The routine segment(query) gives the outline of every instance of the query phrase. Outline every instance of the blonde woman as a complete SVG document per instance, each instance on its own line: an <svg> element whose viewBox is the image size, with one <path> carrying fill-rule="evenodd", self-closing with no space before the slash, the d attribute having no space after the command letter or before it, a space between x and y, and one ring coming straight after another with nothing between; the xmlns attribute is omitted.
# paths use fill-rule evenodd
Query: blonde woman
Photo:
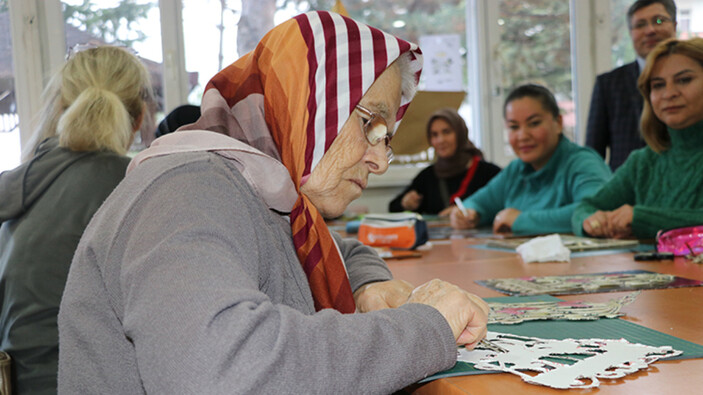
<svg viewBox="0 0 703 395"><path fill-rule="evenodd" d="M41 115L41 121L22 166L0 174L0 326L2 332L0 348L8 352L14 361L15 393L57 393L58 340L57 315L71 260L81 235L93 214L124 176L129 160L125 155L144 117L145 105L151 94L148 73L137 57L122 48L104 46L86 49L73 54L49 84L44 95L46 99Z"/></svg>
<svg viewBox="0 0 703 395"><path fill-rule="evenodd" d="M703 158L703 37L687 40L671 40L660 43L648 56L646 65L638 81L638 86L645 102L641 122L641 128L647 147L633 152L606 185L594 196L585 200L575 211L572 220L574 233L600 237L621 238L634 237L647 239L655 237L658 230L694 225L703 223L703 179L700 175Z"/></svg>

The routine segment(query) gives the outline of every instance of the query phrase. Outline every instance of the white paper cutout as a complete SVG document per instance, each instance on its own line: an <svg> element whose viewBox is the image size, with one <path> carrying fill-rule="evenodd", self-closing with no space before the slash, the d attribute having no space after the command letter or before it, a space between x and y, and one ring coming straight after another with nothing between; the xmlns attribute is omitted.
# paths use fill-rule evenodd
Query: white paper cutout
<svg viewBox="0 0 703 395"><path fill-rule="evenodd" d="M628 294L618 299L612 299L604 303L579 301L551 301L504 303L488 303L490 310L488 318L488 324L517 324L525 321L544 320L595 320L601 318L613 318L623 315L620 311L622 307L633 302L640 292L639 291Z"/></svg>
<svg viewBox="0 0 703 395"><path fill-rule="evenodd" d="M616 379L635 372L660 359L681 355L681 351L675 350L668 346L655 347L629 342L623 339L567 339L561 340L533 338L493 332L488 332L486 339L508 351L504 353L479 349L472 351L460 349L456 360L472 363L476 369L508 372L519 376L526 382L561 389L598 387L600 383L599 379ZM537 375L528 375L525 371L537 372Z"/></svg>

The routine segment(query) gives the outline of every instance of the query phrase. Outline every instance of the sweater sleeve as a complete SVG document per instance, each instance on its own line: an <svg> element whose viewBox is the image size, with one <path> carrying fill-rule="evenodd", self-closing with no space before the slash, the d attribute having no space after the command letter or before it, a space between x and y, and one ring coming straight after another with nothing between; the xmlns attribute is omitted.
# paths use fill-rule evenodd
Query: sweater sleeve
<svg viewBox="0 0 703 395"><path fill-rule="evenodd" d="M206 170L172 180L169 187L145 191L139 213L178 213L173 215L135 215L134 227L123 229L136 239L128 245L120 281L124 304L124 332L132 342L146 393L343 393L354 387L357 392L389 393L437 371L451 367L456 362L456 349L450 327L435 308L415 304L363 314L343 315L329 308L309 315L289 306L287 300L275 300L263 291L269 287L306 287L305 280L291 272L282 284L268 284L269 270L290 271L285 258L278 262L268 262L266 250L283 250L290 240L270 236L275 229L265 227L268 210L257 209L258 202L250 196L233 194L232 189L223 187L230 181L220 173ZM353 277L357 277L355 259L349 259ZM344 254L360 248L344 244ZM149 235L148 240L137 240L137 235Z"/></svg>
<svg viewBox="0 0 703 395"><path fill-rule="evenodd" d="M571 221L572 230L575 235L585 236L582 225L584 220L594 213L599 210L614 210L625 204L634 205L635 199L635 195L633 182L636 178L635 173L640 152L634 151L623 165L618 168L612 178L599 189L593 196L585 197L582 201L575 209L572 216Z"/></svg>
<svg viewBox="0 0 703 395"><path fill-rule="evenodd" d="M339 247L348 273L352 291L353 292L365 284L373 282L392 280L392 275L385 262L379 256L374 249L363 244L355 239L347 238L345 239L335 232L331 232Z"/></svg>
<svg viewBox="0 0 703 395"><path fill-rule="evenodd" d="M557 177L557 182L565 184L571 199L571 203L558 207L548 209L524 211L518 217L513 224L512 231L516 234L535 234L537 229L540 233L570 233L572 229L571 219L575 209L582 200L597 193L601 188L611 177L611 171L602 159L589 150L579 152L575 155L569 157L569 161L564 168L563 172Z"/></svg>
<svg viewBox="0 0 703 395"><path fill-rule="evenodd" d="M676 209L635 205L633 208L633 215L632 230L635 237L642 239L654 238L659 230L666 230L676 228L703 224L703 210L697 209Z"/></svg>

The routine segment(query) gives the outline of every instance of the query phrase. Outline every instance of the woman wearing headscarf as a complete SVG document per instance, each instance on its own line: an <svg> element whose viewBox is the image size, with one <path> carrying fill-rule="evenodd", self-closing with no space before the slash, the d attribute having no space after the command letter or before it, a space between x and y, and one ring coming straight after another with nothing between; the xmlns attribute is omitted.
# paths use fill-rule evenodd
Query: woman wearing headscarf
<svg viewBox="0 0 703 395"><path fill-rule="evenodd" d="M427 123L427 138L429 143L434 149L437 159L435 163L422 170L413 180L409 186L389 204L389 212L412 211L424 214L437 214L444 216L449 214L455 198L465 199L482 187L496 175L500 172L500 168L492 163L484 161L482 153L468 138L468 129L463 119L453 108L443 108L432 114Z"/></svg>
<svg viewBox="0 0 703 395"><path fill-rule="evenodd" d="M81 236L92 216L124 176L130 159L125 155L142 123L151 95L151 85L148 72L137 57L122 48L103 45L74 52L47 85L40 123L32 138L24 163L17 168L0 174L0 334L0 349L7 352L13 360L13 394L56 394L59 342L57 319L59 306L74 252Z"/></svg>
<svg viewBox="0 0 703 395"><path fill-rule="evenodd" d="M420 51L412 44L334 13L312 12L291 19L270 31L253 51L216 75L205 88L201 119L189 130L164 135L134 159L127 177L93 219L77 251L60 312L61 355L59 371L59 390L68 393L290 393L391 392L455 363L457 343L472 346L485 334L486 305L478 298L438 279L413 290L407 283L392 280L388 269L372 249L329 233L323 218L337 216L365 189L368 173L384 173L391 157L390 138L412 95L421 67Z"/></svg>
<svg viewBox="0 0 703 395"><path fill-rule="evenodd" d="M703 160L703 38L693 38L689 40L668 40L657 45L648 56L646 64L638 81L638 87L644 98L644 106L641 120L641 132L648 146L632 152L625 162L616 172L612 180L602 187L598 193L582 202L575 211L572 218L574 234L616 238L636 237L641 239L654 238L659 230L703 224L703 179L701 175L701 164Z"/></svg>

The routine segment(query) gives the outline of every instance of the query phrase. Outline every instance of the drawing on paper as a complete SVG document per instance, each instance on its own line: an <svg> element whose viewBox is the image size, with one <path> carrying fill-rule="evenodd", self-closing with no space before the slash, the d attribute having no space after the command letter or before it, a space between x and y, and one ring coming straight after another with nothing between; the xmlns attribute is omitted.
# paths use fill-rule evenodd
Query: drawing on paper
<svg viewBox="0 0 703 395"><path fill-rule="evenodd" d="M506 303L488 303L490 310L488 318L488 324L517 324L525 321L546 320L595 320L601 318L613 318L623 315L620 311L622 307L633 302L640 292L634 292L622 297L605 302L567 301L549 301Z"/></svg>
<svg viewBox="0 0 703 395"><path fill-rule="evenodd" d="M676 356L683 353L668 346L654 347L641 344L631 343L623 339L566 339L562 340L527 337L492 332L488 332L487 338L489 342L502 348L506 352L498 352L488 349L478 349L471 351L460 349L456 360L473 364L476 369L507 372L519 376L526 382L561 389L598 387L602 379L617 379L645 368L660 359Z"/></svg>
<svg viewBox="0 0 703 395"><path fill-rule="evenodd" d="M539 295L543 294L556 295L590 293L628 291L646 289L673 288L691 286L701 286L703 281L688 279L668 274L664 274L639 270L617 272L573 275L492 279L476 281L477 283L510 295Z"/></svg>

